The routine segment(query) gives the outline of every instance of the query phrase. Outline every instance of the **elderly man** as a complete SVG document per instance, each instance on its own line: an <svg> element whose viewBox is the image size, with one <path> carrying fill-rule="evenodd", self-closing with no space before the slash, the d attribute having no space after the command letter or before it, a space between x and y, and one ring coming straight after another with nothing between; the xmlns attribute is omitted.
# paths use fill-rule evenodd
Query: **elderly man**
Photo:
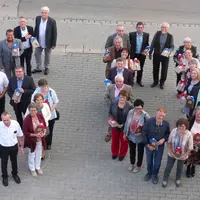
<svg viewBox="0 0 200 200"><path fill-rule="evenodd" d="M57 40L57 30L56 21L52 18L48 16L49 12L49 8L45 6L41 8L41 16L37 16L36 19L35 24L35 28L34 33L38 40L40 45L40 47L36 48L35 53L36 62L37 66L32 72L33 73L41 72L42 71L41 66L41 57L43 49L45 53L44 60L44 74L47 75L49 74L49 70L51 51L53 49L55 49Z"/></svg>
<svg viewBox="0 0 200 200"><path fill-rule="evenodd" d="M120 36L116 36L114 39L114 46L112 46L106 49L106 51L109 51L110 53L110 58L108 61L106 58L106 61L104 57L103 60L104 61L102 62L107 63L106 69L105 72L105 76L107 79L109 72L110 67L111 69L111 65L113 60L118 58L121 57L122 47L122 38Z"/></svg>
<svg viewBox="0 0 200 200"><path fill-rule="evenodd" d="M110 106L111 102L117 99L118 99L119 92L122 90L126 90L128 94L127 101L131 104L133 104L134 100L133 91L131 86L124 84L124 77L121 75L116 75L115 78L115 84L113 84L109 85L107 89L106 88L105 96L104 98L106 103L108 107ZM111 127L109 126L108 130L108 134L106 135L105 140L107 143L111 138Z"/></svg>
<svg viewBox="0 0 200 200"><path fill-rule="evenodd" d="M113 85L115 82L115 76L118 75L122 75L124 78L124 83L131 86L133 85L133 74L128 69L124 68L123 62L122 58L117 58L116 61L116 67L114 67L109 70L108 79L112 81Z"/></svg>
<svg viewBox="0 0 200 200"><path fill-rule="evenodd" d="M14 34L13 30L9 29L6 32L6 39L0 41L0 70L3 70L9 79L15 72L15 68L16 66L20 66L20 55L22 55L24 51L22 42L18 39L14 39Z"/></svg>
<svg viewBox="0 0 200 200"><path fill-rule="evenodd" d="M6 74L0 71L0 121L1 119L1 115L5 110L5 95L7 91L7 89L9 82L7 77Z"/></svg>
<svg viewBox="0 0 200 200"><path fill-rule="evenodd" d="M12 169L12 174L13 178L17 184L18 184L22 183L18 175L17 155L19 150L20 153L23 154L23 149L22 138L23 134L21 129L17 121L13 120L11 120L11 116L6 112L3 112L1 115L2 120L0 123L0 150L1 162L2 178L3 178L2 182L4 186L8 186L8 177L7 166L9 157L10 157Z"/></svg>
<svg viewBox="0 0 200 200"><path fill-rule="evenodd" d="M30 76L31 76L31 64L32 50L32 46L30 40L30 39L33 35L33 27L27 25L27 21L25 17L20 17L20 23L19 21L20 26L15 27L14 32L14 37L21 40L23 44L24 50L23 54L20 56L20 60L21 66L25 67L24 66L24 62L26 59L26 67L27 75Z"/></svg>
<svg viewBox="0 0 200 200"><path fill-rule="evenodd" d="M117 32L113 34L108 37L105 45L105 49L114 45L114 39L116 36L120 36L122 38L123 42L122 44L124 48L126 48L130 49L130 43L128 34L124 33L124 26L122 25L117 25L116 31Z"/></svg>
<svg viewBox="0 0 200 200"><path fill-rule="evenodd" d="M169 24L165 22L161 24L161 31L157 31L157 33L155 34L151 44L151 49L149 53L149 58L151 61L152 53L153 52L154 52L153 57L153 79L154 81L151 87L155 87L158 83L159 82L159 78L160 62L162 66L161 72L160 87L162 89L164 89L164 84L167 78L168 67L169 63L169 57L174 48L174 43L173 36L169 33L168 32Z"/></svg>

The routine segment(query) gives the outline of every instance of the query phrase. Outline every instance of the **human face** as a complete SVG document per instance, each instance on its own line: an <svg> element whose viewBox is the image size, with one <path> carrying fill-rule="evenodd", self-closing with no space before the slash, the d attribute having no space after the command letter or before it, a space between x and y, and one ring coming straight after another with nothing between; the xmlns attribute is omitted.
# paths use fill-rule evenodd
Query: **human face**
<svg viewBox="0 0 200 200"><path fill-rule="evenodd" d="M48 17L48 11L46 10L42 10L41 15L43 20L46 20Z"/></svg>
<svg viewBox="0 0 200 200"><path fill-rule="evenodd" d="M123 59L127 59L128 55L128 52L125 50L123 50L121 54L121 56Z"/></svg>
<svg viewBox="0 0 200 200"><path fill-rule="evenodd" d="M136 27L138 34L142 34L144 29L144 26L143 25L139 25Z"/></svg>
<svg viewBox="0 0 200 200"><path fill-rule="evenodd" d="M178 128L179 133L185 133L186 129L186 127L183 123L182 125L179 125Z"/></svg>
<svg viewBox="0 0 200 200"><path fill-rule="evenodd" d="M190 50L186 50L188 51L185 51L185 58L189 60L193 59L192 58L192 52Z"/></svg>
<svg viewBox="0 0 200 200"><path fill-rule="evenodd" d="M141 113L143 109L144 108L140 105L135 107L134 107L137 113Z"/></svg>
<svg viewBox="0 0 200 200"><path fill-rule="evenodd" d="M161 124L164 119L165 119L166 115L166 113L161 111L157 111L156 114L156 122L159 124Z"/></svg>
<svg viewBox="0 0 200 200"><path fill-rule="evenodd" d="M18 68L20 69L16 69L15 72L16 75L19 80L21 80L23 78L24 74L24 69L22 68Z"/></svg>
<svg viewBox="0 0 200 200"><path fill-rule="evenodd" d="M164 34L168 32L168 26L164 24L161 26L161 32Z"/></svg>
<svg viewBox="0 0 200 200"><path fill-rule="evenodd" d="M48 85L43 85L45 86L40 86L40 89L42 93L47 93L49 88Z"/></svg>
<svg viewBox="0 0 200 200"><path fill-rule="evenodd" d="M121 104L125 104L127 99L125 96L120 95L119 98L119 103Z"/></svg>
<svg viewBox="0 0 200 200"><path fill-rule="evenodd" d="M116 39L115 42L115 47L116 49L120 49L122 45L121 40L120 39Z"/></svg>
<svg viewBox="0 0 200 200"><path fill-rule="evenodd" d="M40 95L36 100L35 103L40 107L44 106L43 105L44 100L43 99Z"/></svg>
<svg viewBox="0 0 200 200"><path fill-rule="evenodd" d="M7 31L6 36L8 42L12 42L14 38L14 36L13 32L8 32Z"/></svg>
<svg viewBox="0 0 200 200"><path fill-rule="evenodd" d="M2 120L5 126L9 127L11 123L11 119L10 115L6 115L4 116L3 114L2 119Z"/></svg>
<svg viewBox="0 0 200 200"><path fill-rule="evenodd" d="M31 116L34 117L37 115L37 109L35 108L30 108L30 110L29 111Z"/></svg>
<svg viewBox="0 0 200 200"><path fill-rule="evenodd" d="M185 43L184 41L184 45L185 49L190 49L191 47L191 42L186 41Z"/></svg>
<svg viewBox="0 0 200 200"><path fill-rule="evenodd" d="M192 70L198 67L197 66L196 64L191 64L189 65L190 69L191 70Z"/></svg>
<svg viewBox="0 0 200 200"><path fill-rule="evenodd" d="M123 80L119 78L117 80L116 78L115 84L118 89L122 88L123 84Z"/></svg>
<svg viewBox="0 0 200 200"><path fill-rule="evenodd" d="M117 35L118 35L122 37L124 33L124 27L122 26L118 26L116 30Z"/></svg>
<svg viewBox="0 0 200 200"><path fill-rule="evenodd" d="M20 23L21 28L25 28L27 24L27 22L25 18L21 18L19 23Z"/></svg>
<svg viewBox="0 0 200 200"><path fill-rule="evenodd" d="M195 117L196 121L200 122L200 111L199 109L196 113Z"/></svg>
<svg viewBox="0 0 200 200"><path fill-rule="evenodd" d="M198 76L197 72L196 71L192 71L191 74L191 78L192 80L196 80Z"/></svg>
<svg viewBox="0 0 200 200"><path fill-rule="evenodd" d="M123 62L122 61L118 61L116 65L119 72L120 71L121 72L122 71L124 67L123 66Z"/></svg>

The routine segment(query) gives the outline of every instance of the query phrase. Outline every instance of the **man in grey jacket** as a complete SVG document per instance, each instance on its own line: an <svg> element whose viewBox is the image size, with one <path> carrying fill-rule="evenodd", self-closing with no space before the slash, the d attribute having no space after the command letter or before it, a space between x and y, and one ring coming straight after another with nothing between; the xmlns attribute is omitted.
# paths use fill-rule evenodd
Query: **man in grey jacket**
<svg viewBox="0 0 200 200"><path fill-rule="evenodd" d="M108 37L105 45L105 49L114 45L113 41L116 36L120 36L122 38L123 42L123 47L126 48L130 49L130 42L128 34L124 33L124 26L122 25L117 25L116 31L117 32L113 34Z"/></svg>
<svg viewBox="0 0 200 200"><path fill-rule="evenodd" d="M2 72L3 70L9 79L12 75L15 75L15 68L16 66L20 66L20 55L24 53L23 45L21 41L22 40L16 39L14 38L14 34L13 30L9 29L6 32L6 39L0 41L0 69Z"/></svg>

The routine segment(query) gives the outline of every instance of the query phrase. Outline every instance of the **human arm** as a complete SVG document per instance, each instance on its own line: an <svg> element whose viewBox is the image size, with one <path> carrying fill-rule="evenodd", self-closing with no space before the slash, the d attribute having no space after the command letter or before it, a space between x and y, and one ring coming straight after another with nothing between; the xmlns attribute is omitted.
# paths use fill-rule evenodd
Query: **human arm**
<svg viewBox="0 0 200 200"><path fill-rule="evenodd" d="M109 85L106 89L104 99L107 105L109 106L111 104L110 93L110 87Z"/></svg>
<svg viewBox="0 0 200 200"><path fill-rule="evenodd" d="M53 104L50 108L51 113L56 107L59 101L57 95L55 91L51 89L49 92L50 94L51 99L52 97Z"/></svg>
<svg viewBox="0 0 200 200"><path fill-rule="evenodd" d="M1 94L0 95L0 99L4 97L7 91L7 90L9 83L8 79L6 75L4 75L3 78L3 90Z"/></svg>
<svg viewBox="0 0 200 200"><path fill-rule="evenodd" d="M109 47L113 46L113 39L114 39L113 35L110 35L107 39L105 46L105 50L106 49Z"/></svg>
<svg viewBox="0 0 200 200"><path fill-rule="evenodd" d="M133 90L131 86L130 86L128 98L128 103L129 101L132 106L134 102L134 99Z"/></svg>
<svg viewBox="0 0 200 200"><path fill-rule="evenodd" d="M19 40L19 49L20 55L22 55L24 51L24 47L22 42L23 41Z"/></svg>
<svg viewBox="0 0 200 200"><path fill-rule="evenodd" d="M55 48L56 47L57 37L57 25L55 20L53 20L52 23L52 48Z"/></svg>
<svg viewBox="0 0 200 200"><path fill-rule="evenodd" d="M3 68L4 68L3 63L3 52L2 43L0 41L0 71L2 67Z"/></svg>
<svg viewBox="0 0 200 200"><path fill-rule="evenodd" d="M174 39L172 34L172 36L170 46L170 51L171 53L174 49Z"/></svg>
<svg viewBox="0 0 200 200"><path fill-rule="evenodd" d="M33 94L34 90L35 92L36 87L34 81L32 77L29 77L29 87L26 89L22 89L24 90L24 94L30 95Z"/></svg>

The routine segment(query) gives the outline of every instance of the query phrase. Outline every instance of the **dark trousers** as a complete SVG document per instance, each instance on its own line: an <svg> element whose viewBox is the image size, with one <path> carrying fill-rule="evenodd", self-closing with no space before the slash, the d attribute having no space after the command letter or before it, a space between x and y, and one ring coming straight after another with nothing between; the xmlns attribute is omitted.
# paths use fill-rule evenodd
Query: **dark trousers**
<svg viewBox="0 0 200 200"><path fill-rule="evenodd" d="M0 99L0 122L1 120L1 115L5 110L5 95L4 97Z"/></svg>
<svg viewBox="0 0 200 200"><path fill-rule="evenodd" d="M14 176L18 174L17 158L18 150L18 144L14 145L16 146L8 147L4 147L0 145L1 164L2 176L2 178L7 178L8 176L7 167L9 156L10 156L11 163L12 169L12 175Z"/></svg>
<svg viewBox="0 0 200 200"><path fill-rule="evenodd" d="M172 157L168 156L167 163L164 173L163 181L168 181L169 176L176 160L177 160L177 164L176 175L176 180L180 180L182 175L183 169L184 164L185 160L178 160Z"/></svg>
<svg viewBox="0 0 200 200"><path fill-rule="evenodd" d="M181 74L176 73L177 77L176 84L177 86L180 80L181 80L181 75L183 74L179 73Z"/></svg>
<svg viewBox="0 0 200 200"><path fill-rule="evenodd" d="M141 167L143 159L144 151L144 146L146 146L142 143L137 144L132 142L132 141L129 140L129 148L130 158L130 162L133 166L135 164L136 156L136 145L137 147L137 159L138 159L137 163L137 167Z"/></svg>
<svg viewBox="0 0 200 200"><path fill-rule="evenodd" d="M53 120L49 120L49 133L46 137L46 142L47 146L51 146L52 142L53 132L55 121L55 119L51 119Z"/></svg>
<svg viewBox="0 0 200 200"><path fill-rule="evenodd" d="M30 48L26 49L25 48L24 53L20 56L20 60L21 66L25 67L24 66L24 61L26 61L26 65L27 75L30 76L31 76L31 68L32 68L31 64L32 52Z"/></svg>
<svg viewBox="0 0 200 200"><path fill-rule="evenodd" d="M169 62L169 58L159 55L154 54L153 57L153 77L154 83L158 83L159 82L159 78L160 62L161 64L161 73L160 84L164 84L167 78L168 68Z"/></svg>
<svg viewBox="0 0 200 200"><path fill-rule="evenodd" d="M15 112L16 118L21 128L23 127L23 122L22 113L25 114L26 112L27 106L26 109L24 105L23 107L21 103L16 104L15 102L13 105L13 108Z"/></svg>
<svg viewBox="0 0 200 200"><path fill-rule="evenodd" d="M140 71L137 71L137 82L141 82L142 78L144 65L146 57L147 56L145 56L141 54L135 54L135 56L131 59L135 60L133 59L136 58L140 61L140 65L141 69ZM135 76L135 73L132 75Z"/></svg>
<svg viewBox="0 0 200 200"><path fill-rule="evenodd" d="M156 176L159 172L159 171L161 164L164 148L164 145L160 145L162 146L158 146L158 150L150 151L147 146L146 149L146 154L147 164L147 168L148 174L152 175L152 174Z"/></svg>

